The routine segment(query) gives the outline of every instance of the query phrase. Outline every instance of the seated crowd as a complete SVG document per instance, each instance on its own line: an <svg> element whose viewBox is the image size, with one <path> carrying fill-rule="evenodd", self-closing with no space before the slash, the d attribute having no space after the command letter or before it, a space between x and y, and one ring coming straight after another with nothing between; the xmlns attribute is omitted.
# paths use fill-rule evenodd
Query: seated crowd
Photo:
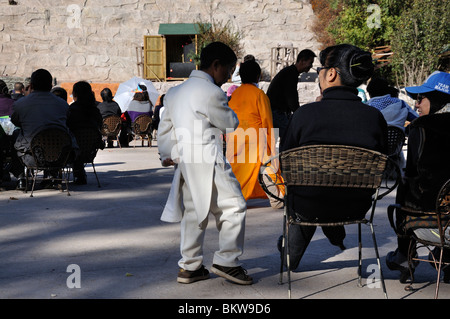
<svg viewBox="0 0 450 319"><path fill-rule="evenodd" d="M73 86L72 93L73 102L69 105L67 91L61 87L53 87L53 78L49 71L41 68L32 73L31 77L25 80L25 84L19 82L15 83L13 90L9 91L5 82L0 79L0 120L2 124L0 128L0 181L11 181L11 173L17 180L17 189L24 190L26 184L25 167L35 165L30 148L31 139L39 132L45 128L55 127L65 130L71 135L73 151L69 160L73 168L74 184L83 185L87 183L86 175L84 167L85 163L79 161L77 157L79 147L75 138L73 132L83 128L92 128L98 131L98 149L103 149L105 145L102 134L103 120L110 115L116 115L121 117L122 125L122 131L120 135L121 146L127 147L133 133L131 123L137 115L144 114L153 115L153 107L145 87L138 87L128 110L124 112L114 100L111 90L106 88L101 92L102 102L96 101L95 95L90 84L85 81L76 82ZM51 180L52 172L45 171L44 176L51 177L40 184L44 188L51 188L55 186ZM113 147L113 141L107 140L107 147ZM5 165L6 156L11 159L9 165Z"/></svg>

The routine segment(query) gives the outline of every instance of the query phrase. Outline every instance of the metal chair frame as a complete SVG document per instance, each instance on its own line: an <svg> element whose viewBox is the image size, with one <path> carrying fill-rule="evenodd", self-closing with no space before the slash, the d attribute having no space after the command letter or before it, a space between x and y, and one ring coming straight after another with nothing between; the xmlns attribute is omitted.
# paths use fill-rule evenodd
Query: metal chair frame
<svg viewBox="0 0 450 319"><path fill-rule="evenodd" d="M111 115L103 119L102 134L107 139L110 137L114 137L113 141L116 141L120 148L121 148L120 140L119 139L121 132L121 127L122 121L120 116L116 115Z"/></svg>
<svg viewBox="0 0 450 319"><path fill-rule="evenodd" d="M142 115L137 116L133 123L132 124L132 131L134 135L134 147L136 147L137 136L141 136L141 145L144 146L144 137L147 137L148 145L146 146L151 147L152 135L152 119L149 115L145 114L140 114Z"/></svg>
<svg viewBox="0 0 450 319"><path fill-rule="evenodd" d="M396 161L398 163L397 166L399 165L399 161L403 147L405 144L406 136L404 131L400 128L396 126L389 125L387 130L388 134L388 150L387 154L392 161ZM395 178L398 176L392 176L392 173L395 172L395 174L402 174L402 169L397 170L397 168L392 166L391 161L387 163L387 167L384 178L385 183L389 183L388 182L391 177Z"/></svg>
<svg viewBox="0 0 450 319"><path fill-rule="evenodd" d="M408 262L411 281L405 288L406 291L413 290L414 276L414 262L417 261L432 263L437 271L435 294L434 298L438 299L441 275L441 271L442 269L450 266L450 262L443 262L443 249L450 249L450 236L449 232L450 218L450 178L441 187L436 200L434 211L427 211L419 210L406 206L402 206L398 204L389 205L388 210L388 215L393 217L393 209L401 209L410 216L414 218L431 217L435 223L438 230L439 238L439 242L431 242L418 237L413 231L408 235L398 235L401 236L410 236L411 239L408 251ZM417 255L417 250L421 248L426 248L430 253L434 247L440 248L440 253L438 261L432 253L432 260L422 258ZM393 221L390 222L393 226Z"/></svg>
<svg viewBox="0 0 450 319"><path fill-rule="evenodd" d="M397 181L381 193L380 188L387 162L391 160L387 155L371 150L357 147L342 145L313 145L300 147L283 152L272 158L262 165L260 172L273 160L278 157L281 163L281 169L286 191L285 197L281 199L270 193L260 173L260 184L269 195L284 202L282 254L279 283L283 284L284 259L287 259L288 297L291 298L291 282L289 254L289 226L294 224L308 226L332 226L358 224L358 255L359 259L358 270L358 286L362 286L361 282L362 256L361 231L361 224L366 224L370 226L383 292L387 299L387 295L373 224L373 219L377 201L393 191L399 182ZM356 220L345 220L331 223L323 222L305 222L290 216L286 201L289 186L316 186L373 189L375 193L372 199L370 217ZM282 181L274 181L275 185Z"/></svg>
<svg viewBox="0 0 450 319"><path fill-rule="evenodd" d="M58 170L58 177L54 177L48 178L44 177L43 180L58 180L65 182L66 186L67 195L70 196L68 178L71 169L66 166L72 151L72 139L68 132L59 128L46 128L37 133L33 138L30 144L31 154L35 160L35 165L25 165L26 181L25 193L28 191L29 177L31 175L33 180L30 197L33 197L34 188L36 183L37 176L39 171L43 171ZM60 190L63 191L61 186Z"/></svg>

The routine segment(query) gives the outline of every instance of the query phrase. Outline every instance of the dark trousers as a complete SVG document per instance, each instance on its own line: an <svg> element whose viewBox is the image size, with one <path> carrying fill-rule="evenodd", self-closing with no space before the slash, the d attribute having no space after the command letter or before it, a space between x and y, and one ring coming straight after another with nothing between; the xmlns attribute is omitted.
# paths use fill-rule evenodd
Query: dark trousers
<svg viewBox="0 0 450 319"><path fill-rule="evenodd" d="M309 226L291 225L289 228L289 239L290 269L293 270L297 268L312 238L315 232L317 227L313 226ZM331 244L338 245L342 244L344 239L346 235L344 226L336 226L332 227L321 227L325 235L329 240Z"/></svg>
<svg viewBox="0 0 450 319"><path fill-rule="evenodd" d="M275 141L277 141L279 136L282 139L287 128L289 121L289 117L288 113L280 111L276 109L272 109L273 121L273 127L278 130L278 135L277 135L275 130Z"/></svg>

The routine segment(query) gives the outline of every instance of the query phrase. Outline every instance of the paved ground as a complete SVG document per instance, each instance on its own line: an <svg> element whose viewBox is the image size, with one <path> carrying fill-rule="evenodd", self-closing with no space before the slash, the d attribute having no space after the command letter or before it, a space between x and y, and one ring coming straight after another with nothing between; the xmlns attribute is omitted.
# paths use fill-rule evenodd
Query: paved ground
<svg viewBox="0 0 450 319"><path fill-rule="evenodd" d="M276 248L276 242L282 230L282 211L271 209L267 200L250 200L246 225L245 250L242 261L255 282L253 286L238 286L214 275L208 280L188 285L178 284L176 280L179 251L179 224L164 223L159 220L170 186L173 169L161 167L156 147L148 148L139 145L135 148L105 149L97 154L96 167L102 187L98 189L91 165L87 167L88 185L80 186L70 185L70 196L55 190L37 190L33 198L21 191L9 190L0 192L0 298L47 299L205 299L255 300L287 298L287 284L279 285L279 254ZM356 281L357 251L356 226L347 226L346 251L342 252L328 243L319 229L296 272L292 273L292 299L384 299L381 288L370 288L365 278L363 288L358 288ZM398 274L386 268L384 258L387 253L395 248L395 236L386 218L386 206L393 202L394 194L378 203L375 220L377 236L389 299L433 299L435 283L435 272L427 263L420 264L416 272L416 290L407 292L397 279ZM369 229L363 225L363 262L364 278L373 274L375 261ZM205 265L210 268L213 253L217 247L217 232L212 220L208 227L205 244ZM450 298L450 285L441 284L440 299ZM80 283L80 288L68 286ZM73 279L80 273L79 280Z"/></svg>

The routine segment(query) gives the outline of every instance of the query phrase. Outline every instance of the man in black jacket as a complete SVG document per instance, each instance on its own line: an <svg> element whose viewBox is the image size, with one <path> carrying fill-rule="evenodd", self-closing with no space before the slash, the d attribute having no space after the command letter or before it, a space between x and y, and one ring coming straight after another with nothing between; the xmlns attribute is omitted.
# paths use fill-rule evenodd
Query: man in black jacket
<svg viewBox="0 0 450 319"><path fill-rule="evenodd" d="M267 91L272 110L274 128L279 128L279 136L282 137L287 126L291 113L295 112L299 107L299 100L297 86L299 75L304 72L308 72L311 67L316 56L313 51L306 49L300 52L297 57L296 63L282 69L272 80Z"/></svg>
<svg viewBox="0 0 450 319"><path fill-rule="evenodd" d="M284 136L280 144L280 153L300 146L324 144L333 145L346 145L366 148L383 153L387 153L387 125L382 113L375 108L362 103L356 88L373 74L373 65L370 53L350 45L343 44L337 46L329 47L320 53L320 61L322 65L318 70L319 82L323 95L320 101L307 104L298 109L292 116ZM351 219L364 217L371 205L373 191L369 190L346 188L330 188L298 186L291 186L288 190L289 209L300 214L303 221L332 221L336 218L340 220L346 218ZM315 226L307 226L291 225L289 233L290 261L291 269L296 269L316 230ZM322 227L324 233L331 243L344 249L345 230L343 226ZM333 203L331 209L327 203Z"/></svg>
<svg viewBox="0 0 450 319"><path fill-rule="evenodd" d="M11 116L11 121L16 127L20 127L20 130L15 130L12 137L14 143L14 147L17 152L13 152L11 172L18 178L18 189L24 189L25 185L24 172L24 164L29 165L34 165L34 159L30 152L30 144L33 137L44 128L49 127L58 127L64 130L68 130L66 122L67 118L68 104L62 99L50 92L52 88L52 76L49 71L42 69L37 69L31 76L31 93L16 101L13 106L13 112ZM73 146L76 147L76 141Z"/></svg>

